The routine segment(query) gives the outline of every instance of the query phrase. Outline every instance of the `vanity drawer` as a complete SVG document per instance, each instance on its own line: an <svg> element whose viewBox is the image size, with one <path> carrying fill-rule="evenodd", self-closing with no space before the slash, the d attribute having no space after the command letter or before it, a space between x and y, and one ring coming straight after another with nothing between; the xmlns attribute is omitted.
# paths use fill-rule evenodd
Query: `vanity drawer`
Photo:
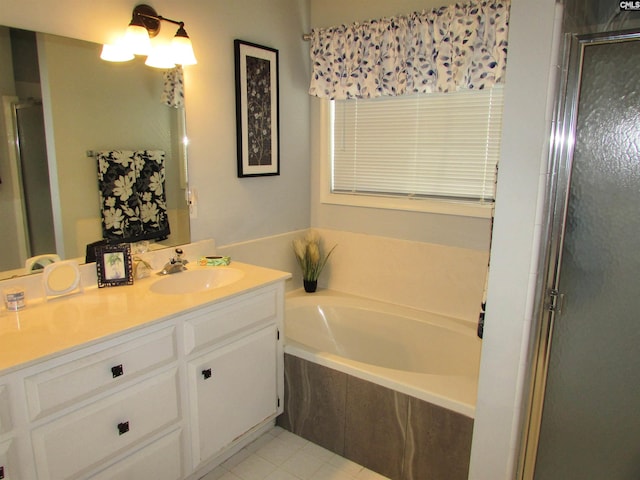
<svg viewBox="0 0 640 480"><path fill-rule="evenodd" d="M177 480L183 477L182 460L182 434L179 428L116 464L91 477L91 480L129 480L134 479Z"/></svg>
<svg viewBox="0 0 640 480"><path fill-rule="evenodd" d="M202 348L211 345L244 329L256 324L265 323L277 316L277 289L269 288L261 292L239 297L233 302L229 302L224 306L205 310L185 322L185 333L184 337L185 353L189 354Z"/></svg>
<svg viewBox="0 0 640 480"><path fill-rule="evenodd" d="M32 434L33 447L39 479L61 480L75 477L82 473L93 469L113 457L133 448L141 441L177 422L180 418L177 369L172 369L140 383L127 390L106 398L34 430Z"/></svg>
<svg viewBox="0 0 640 480"><path fill-rule="evenodd" d="M160 366L176 360L177 355L175 327L170 327L108 349L68 362L25 379L28 409L31 420L35 420L64 407L127 381Z"/></svg>

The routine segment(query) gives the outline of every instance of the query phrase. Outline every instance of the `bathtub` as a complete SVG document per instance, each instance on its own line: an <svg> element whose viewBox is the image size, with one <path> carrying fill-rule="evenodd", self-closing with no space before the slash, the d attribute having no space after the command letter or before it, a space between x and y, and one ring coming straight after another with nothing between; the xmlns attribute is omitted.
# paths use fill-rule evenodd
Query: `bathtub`
<svg viewBox="0 0 640 480"><path fill-rule="evenodd" d="M311 294L298 291L287 294L285 316L285 353L333 369L405 394L469 417L474 418L481 345L481 340L477 337L475 323L369 299L326 290Z"/></svg>

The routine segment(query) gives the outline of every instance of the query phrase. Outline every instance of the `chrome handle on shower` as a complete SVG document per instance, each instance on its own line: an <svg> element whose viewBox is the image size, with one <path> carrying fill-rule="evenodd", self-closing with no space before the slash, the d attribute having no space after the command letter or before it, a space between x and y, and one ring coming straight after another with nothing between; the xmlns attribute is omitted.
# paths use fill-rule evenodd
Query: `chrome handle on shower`
<svg viewBox="0 0 640 480"><path fill-rule="evenodd" d="M561 293L556 289L550 289L549 292L549 297L548 310L555 313L560 313L562 309L563 304L565 295Z"/></svg>

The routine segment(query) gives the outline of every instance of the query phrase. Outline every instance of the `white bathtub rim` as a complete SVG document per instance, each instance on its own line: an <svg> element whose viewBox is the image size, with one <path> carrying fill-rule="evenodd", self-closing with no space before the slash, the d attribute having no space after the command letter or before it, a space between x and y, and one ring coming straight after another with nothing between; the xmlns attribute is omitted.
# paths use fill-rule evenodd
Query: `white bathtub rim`
<svg viewBox="0 0 640 480"><path fill-rule="evenodd" d="M298 289L286 293L286 308L321 304L325 298L330 299L332 305L356 307L371 311L371 302L376 303L377 311L405 317L418 321L433 324L446 329L469 335L476 335L477 320L471 320L454 317L441 313L418 309L400 304L396 304L373 298L356 295L329 289L320 289L316 292L309 294L302 289Z"/></svg>

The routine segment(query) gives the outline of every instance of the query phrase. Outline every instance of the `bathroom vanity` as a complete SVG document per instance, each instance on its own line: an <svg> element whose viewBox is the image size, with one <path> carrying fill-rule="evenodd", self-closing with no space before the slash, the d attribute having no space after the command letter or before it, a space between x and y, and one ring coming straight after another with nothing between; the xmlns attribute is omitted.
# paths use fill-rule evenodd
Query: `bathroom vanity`
<svg viewBox="0 0 640 480"><path fill-rule="evenodd" d="M19 312L0 313L0 478L51 480L72 478L111 479L137 478L170 479L197 479L269 428L282 410L283 382L282 326L284 302L284 281L290 274L234 262L235 280L223 286L179 293L159 293L151 287L162 279L155 276L138 281L134 285L102 289L90 288L78 295L33 304ZM184 273L173 274L176 283Z"/></svg>

